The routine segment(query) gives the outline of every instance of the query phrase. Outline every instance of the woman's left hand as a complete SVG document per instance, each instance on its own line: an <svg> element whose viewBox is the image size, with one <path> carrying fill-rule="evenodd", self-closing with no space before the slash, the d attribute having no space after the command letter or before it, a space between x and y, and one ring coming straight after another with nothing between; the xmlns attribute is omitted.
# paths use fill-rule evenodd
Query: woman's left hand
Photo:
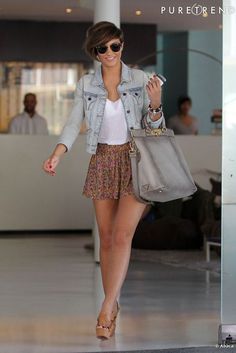
<svg viewBox="0 0 236 353"><path fill-rule="evenodd" d="M146 86L147 91L150 102L151 107L155 109L159 107L161 103L161 85L159 80L157 76L155 75L153 75L153 77L149 79L148 83Z"/></svg>

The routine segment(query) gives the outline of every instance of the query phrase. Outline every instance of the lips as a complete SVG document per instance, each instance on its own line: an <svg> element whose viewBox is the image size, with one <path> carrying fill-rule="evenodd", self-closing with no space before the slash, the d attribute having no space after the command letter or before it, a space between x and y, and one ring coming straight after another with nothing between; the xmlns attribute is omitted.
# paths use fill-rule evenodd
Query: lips
<svg viewBox="0 0 236 353"><path fill-rule="evenodd" d="M111 61L115 59L115 57L106 57L106 60Z"/></svg>

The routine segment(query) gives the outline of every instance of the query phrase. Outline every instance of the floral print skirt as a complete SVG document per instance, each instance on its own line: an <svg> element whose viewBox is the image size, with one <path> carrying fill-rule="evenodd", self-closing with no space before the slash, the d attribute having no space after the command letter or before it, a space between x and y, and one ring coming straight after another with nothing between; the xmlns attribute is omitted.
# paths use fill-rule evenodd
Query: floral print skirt
<svg viewBox="0 0 236 353"><path fill-rule="evenodd" d="M90 160L87 174L82 194L93 199L118 199L122 196L126 195L133 194L131 164L129 154L129 148L130 150L129 142L119 145L111 145L98 143L96 154L92 155Z"/></svg>

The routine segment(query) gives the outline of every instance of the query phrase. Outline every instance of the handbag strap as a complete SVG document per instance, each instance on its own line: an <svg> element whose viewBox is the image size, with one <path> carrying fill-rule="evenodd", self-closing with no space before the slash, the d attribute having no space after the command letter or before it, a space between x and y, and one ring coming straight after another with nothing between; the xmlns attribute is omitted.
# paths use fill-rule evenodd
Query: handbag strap
<svg viewBox="0 0 236 353"><path fill-rule="evenodd" d="M152 204L152 202L141 198L139 189L138 178L138 160L139 156L138 155L139 151L133 146L132 146L129 152L131 164L132 176L132 184L134 193L137 200L142 203L147 204Z"/></svg>

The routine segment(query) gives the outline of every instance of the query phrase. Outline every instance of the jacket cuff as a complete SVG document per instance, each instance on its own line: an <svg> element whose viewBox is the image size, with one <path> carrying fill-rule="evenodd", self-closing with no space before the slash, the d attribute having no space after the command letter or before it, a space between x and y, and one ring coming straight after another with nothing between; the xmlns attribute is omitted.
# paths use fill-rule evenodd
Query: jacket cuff
<svg viewBox="0 0 236 353"><path fill-rule="evenodd" d="M159 127L162 123L164 118L163 111L162 114L160 118L158 120L154 121L150 118L149 113L147 113L146 117L146 121L151 127L155 128L159 128Z"/></svg>
<svg viewBox="0 0 236 353"><path fill-rule="evenodd" d="M72 146L69 142L70 141L64 141L66 140L59 139L57 142L57 144L63 144L66 148L67 149L66 152L69 152L70 151Z"/></svg>

